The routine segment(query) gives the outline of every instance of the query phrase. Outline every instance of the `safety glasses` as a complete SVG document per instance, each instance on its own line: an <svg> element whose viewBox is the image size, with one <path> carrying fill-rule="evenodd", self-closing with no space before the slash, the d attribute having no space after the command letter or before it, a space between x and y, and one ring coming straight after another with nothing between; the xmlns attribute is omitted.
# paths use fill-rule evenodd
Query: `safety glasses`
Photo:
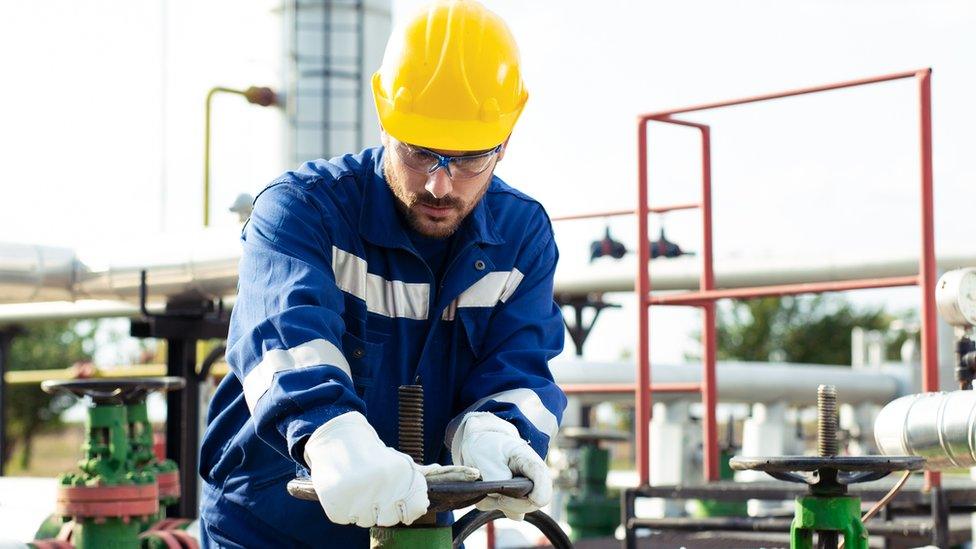
<svg viewBox="0 0 976 549"><path fill-rule="evenodd" d="M502 151L504 144L500 144L494 148L485 152L471 155L457 156L444 156L425 148L407 144L392 139L396 153L406 167L415 172L425 174L431 174L443 167L452 180L462 180L474 178L483 173L491 166L496 155Z"/></svg>

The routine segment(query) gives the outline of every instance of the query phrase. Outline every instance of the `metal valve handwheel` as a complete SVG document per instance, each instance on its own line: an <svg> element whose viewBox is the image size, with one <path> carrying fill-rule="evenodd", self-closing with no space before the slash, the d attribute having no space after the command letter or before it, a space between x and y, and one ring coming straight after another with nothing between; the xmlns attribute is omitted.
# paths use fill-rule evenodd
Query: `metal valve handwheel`
<svg viewBox="0 0 976 549"><path fill-rule="evenodd" d="M816 493L827 493L838 487L881 479L894 471L919 470L924 466L924 458L907 456L781 456L779 457L735 457L730 460L732 470L755 470L762 471L779 480L809 484Z"/></svg>
<svg viewBox="0 0 976 549"><path fill-rule="evenodd" d="M449 511L473 505L490 494L495 494L518 498L526 497L533 489L533 481L523 477L500 481L448 482L428 482L429 511L410 526L374 527L370 529L371 547L398 549L418 548L435 549L459 548L466 538L482 526L504 516L500 511L487 511L472 510L450 527L436 525L435 513ZM418 463L423 463L423 388L419 385L402 385L398 390L399 450L409 455ZM546 514L538 511L525 515L525 520L537 527L555 549L572 549L572 543L556 522ZM296 498L318 502L318 497L309 478L300 476L287 484L288 493Z"/></svg>
<svg viewBox="0 0 976 549"><path fill-rule="evenodd" d="M428 498L430 502L428 510L434 512L444 512L473 505L489 494L497 494L517 498L526 496L532 490L533 484L528 478L519 477L509 480L502 481L450 482L428 482ZM311 501L318 501L318 497L309 478L297 478L290 481L287 485L288 493L296 498Z"/></svg>
<svg viewBox="0 0 976 549"><path fill-rule="evenodd" d="M532 481L523 477L500 481L451 482L428 482L429 512L449 511L473 505L491 493L517 498L526 496L533 488ZM505 516L499 511L488 512L473 510L454 523L452 546L457 549L469 535L482 526ZM538 511L526 514L525 520L539 529L556 549L571 548L572 544L558 524L548 515ZM318 502L318 497L309 478L295 478L286 485L289 494L299 499Z"/></svg>
<svg viewBox="0 0 976 549"><path fill-rule="evenodd" d="M154 377L152 378L102 378L71 380L48 380L41 383L41 389L50 394L61 391L67 392L80 397L90 397L95 404L129 404L144 398L147 394L157 391L165 391L181 389L185 386L185 380L178 377Z"/></svg>
<svg viewBox="0 0 976 549"><path fill-rule="evenodd" d="M758 470L780 480L808 484L810 493L795 499L795 513L790 532L792 549L812 549L814 533L818 538L818 547L825 549L836 549L842 536L847 549L868 549L868 536L861 519L860 498L847 494L847 485L880 479L895 471L913 471L921 469L925 462L924 458L907 456L838 456L837 425L837 395L835 386L821 385L818 389L818 456L740 457L733 457L729 463L733 470Z"/></svg>

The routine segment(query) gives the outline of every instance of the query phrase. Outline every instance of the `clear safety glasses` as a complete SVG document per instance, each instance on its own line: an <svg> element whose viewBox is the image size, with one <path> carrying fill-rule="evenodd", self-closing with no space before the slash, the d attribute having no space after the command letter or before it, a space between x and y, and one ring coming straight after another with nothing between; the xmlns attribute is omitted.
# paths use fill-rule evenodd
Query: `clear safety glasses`
<svg viewBox="0 0 976 549"><path fill-rule="evenodd" d="M503 150L503 143L485 152L471 155L457 156L444 156L425 148L403 143L393 139L396 154L407 167L413 171L428 175L443 167L452 180L462 180L474 178L483 173L490 167L495 156Z"/></svg>

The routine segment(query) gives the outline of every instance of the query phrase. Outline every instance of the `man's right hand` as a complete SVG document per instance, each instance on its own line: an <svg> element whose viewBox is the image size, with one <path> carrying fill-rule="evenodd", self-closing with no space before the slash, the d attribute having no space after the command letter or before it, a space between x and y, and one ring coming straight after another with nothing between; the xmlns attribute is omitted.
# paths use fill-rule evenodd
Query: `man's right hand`
<svg viewBox="0 0 976 549"><path fill-rule="evenodd" d="M330 520L337 524L354 524L361 527L386 526L411 523L426 513L429 505L426 477L450 480L474 480L480 474L477 469L457 466L418 465L407 455L386 446L363 415L357 412L350 412L336 417L316 429L306 443L304 456L311 472L311 480L323 509Z"/></svg>

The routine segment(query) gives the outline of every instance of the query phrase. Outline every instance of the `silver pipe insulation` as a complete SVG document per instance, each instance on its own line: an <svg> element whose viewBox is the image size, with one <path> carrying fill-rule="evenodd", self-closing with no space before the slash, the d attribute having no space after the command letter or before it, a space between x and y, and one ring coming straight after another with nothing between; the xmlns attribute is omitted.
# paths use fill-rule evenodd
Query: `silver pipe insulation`
<svg viewBox="0 0 976 549"><path fill-rule="evenodd" d="M858 404L871 403L882 405L911 391L911 365L893 364L880 367L856 368L806 364L720 361L716 367L718 399L726 403L765 403L786 401L798 406L816 406L817 389L820 384L830 384L845 388L838 396L840 403ZM572 394L584 404L593 404L609 401L633 401L634 392L612 393L600 392L600 385L631 384L635 382L635 365L628 362L596 362L580 360L558 360L550 363L550 368L556 382L562 385L591 386L595 392L583 394ZM653 371L655 383L695 383L701 381L701 366L693 364L653 364ZM654 397L655 402L671 402L699 398L697 393L657 393Z"/></svg>
<svg viewBox="0 0 976 549"><path fill-rule="evenodd" d="M885 455L899 455L918 456L926 458L926 469L933 470L976 466L976 390L959 390L951 392L936 392L907 395L892 401L883 408L875 420L875 439L880 452Z"/></svg>
<svg viewBox="0 0 976 549"><path fill-rule="evenodd" d="M71 289L75 283L81 267L73 250L65 248L19 244L0 243L0 302L17 303L68 300L73 299Z"/></svg>
<svg viewBox="0 0 976 549"><path fill-rule="evenodd" d="M192 292L215 297L236 294L237 267L241 252L238 227L210 229L175 235L165 235L116 245L99 253L78 253L69 248L0 243L0 303L28 303L90 299L137 302L140 270L147 270L151 298L161 299ZM727 288L916 274L918 268L917 259L908 257L860 258L805 258L792 259L731 259L720 261L716 267L717 287ZM596 292L633 291L634 263L626 261L583 265L561 264L555 279L555 293L576 295ZM699 282L699 262L693 258L652 262L649 269L656 290L696 289ZM950 254L940 256L939 267L945 269L976 264L976 255Z"/></svg>
<svg viewBox="0 0 976 549"><path fill-rule="evenodd" d="M134 303L139 300L140 272L146 269L150 299L159 300L187 294L195 294L207 297L220 297L236 293L237 271L240 254L239 228L206 230L180 235L171 235L120 244L109 249L86 253L64 248L5 243L0 243L0 303L17 304L59 301L110 300Z"/></svg>
<svg viewBox="0 0 976 549"><path fill-rule="evenodd" d="M846 255L828 256L819 254L793 257L746 257L720 258L715 265L716 288L734 288L847 280L916 275L919 268L918 257L913 255L857 256ZM598 292L633 292L637 260L627 255L622 261L602 259L588 265L560 263L556 273L556 293L576 295ZM682 257L650 261L649 273L654 290L690 290L699 288L701 264L700 258ZM943 271L964 267L976 266L976 255L968 249L956 252L940 253L937 259L938 270Z"/></svg>

